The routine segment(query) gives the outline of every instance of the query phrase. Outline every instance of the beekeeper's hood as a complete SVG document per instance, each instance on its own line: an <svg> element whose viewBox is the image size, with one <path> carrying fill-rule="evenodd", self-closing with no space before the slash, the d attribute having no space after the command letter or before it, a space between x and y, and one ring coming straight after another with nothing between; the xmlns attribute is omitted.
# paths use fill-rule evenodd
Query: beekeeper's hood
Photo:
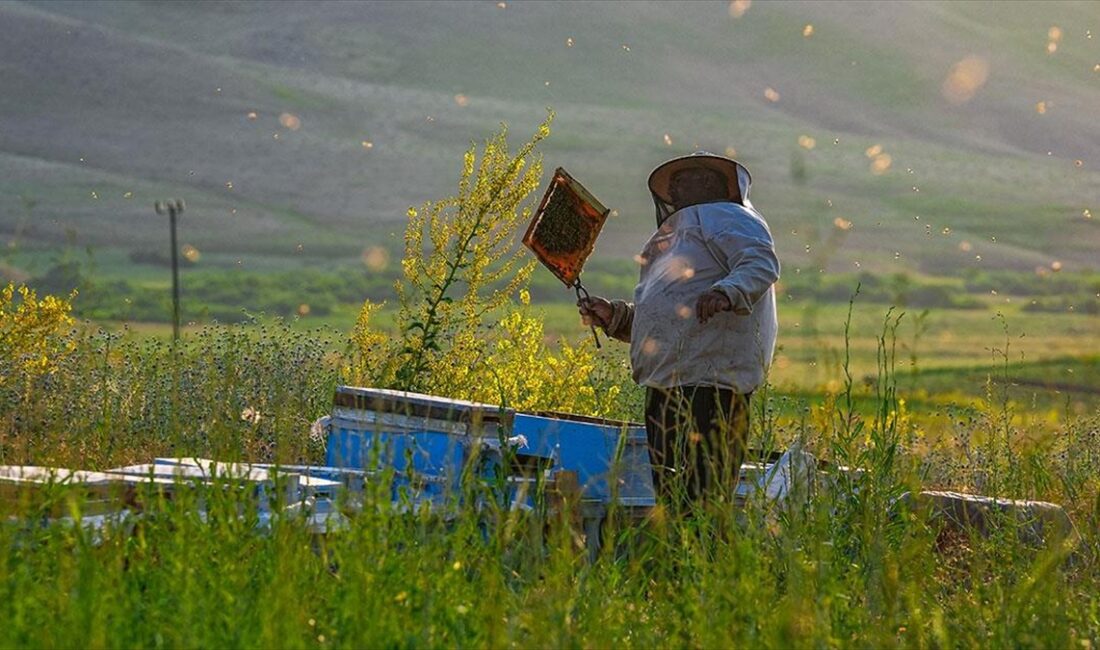
<svg viewBox="0 0 1100 650"><path fill-rule="evenodd" d="M658 226L675 211L669 193L670 178L680 170L696 167L704 167L721 173L726 179L729 192L729 200L751 209L752 205L749 199L749 192L751 184L751 177L747 169L735 160L704 151L698 151L692 154L667 161L653 170L648 179L648 185L653 197L656 208L656 218Z"/></svg>

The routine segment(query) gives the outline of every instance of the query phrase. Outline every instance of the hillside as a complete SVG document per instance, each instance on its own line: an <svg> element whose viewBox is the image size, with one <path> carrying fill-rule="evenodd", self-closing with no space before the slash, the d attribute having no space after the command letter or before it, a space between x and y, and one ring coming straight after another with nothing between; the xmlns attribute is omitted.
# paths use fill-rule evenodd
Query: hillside
<svg viewBox="0 0 1100 650"><path fill-rule="evenodd" d="M355 262L364 247L387 242L401 229L405 207L451 191L462 149L506 122L523 139L551 105L558 116L544 151L548 166L566 166L616 212L596 252L606 258L629 258L653 224L644 181L649 169L668 157L701 148L735 153L755 173L754 201L771 222L787 268L861 269L951 275L965 268L1032 269L1058 262L1067 270L1100 269L1100 204L1100 13L1096 3L1019 3L1004 7L977 3L753 3L737 18L729 3L368 3L16 3L0 4L0 239L9 250L0 270L28 274L42 271L46 251L66 245L91 246L127 266L125 252L164 249L167 228L150 210L154 199L181 195L189 204L180 237L203 252L206 264L230 264L239 259L254 266ZM942 87L957 61L979 58L989 77L966 102L948 101Z"/></svg>

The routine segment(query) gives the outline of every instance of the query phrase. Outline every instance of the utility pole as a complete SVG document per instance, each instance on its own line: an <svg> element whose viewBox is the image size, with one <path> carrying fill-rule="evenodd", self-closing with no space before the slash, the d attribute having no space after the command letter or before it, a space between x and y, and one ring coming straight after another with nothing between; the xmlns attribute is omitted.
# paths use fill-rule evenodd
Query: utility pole
<svg viewBox="0 0 1100 650"><path fill-rule="evenodd" d="M177 217L184 211L185 203L177 198L166 202L155 201L154 208L158 215L168 214L170 219L171 254L172 270L173 310L173 341L179 341L180 317L180 299L178 269Z"/></svg>

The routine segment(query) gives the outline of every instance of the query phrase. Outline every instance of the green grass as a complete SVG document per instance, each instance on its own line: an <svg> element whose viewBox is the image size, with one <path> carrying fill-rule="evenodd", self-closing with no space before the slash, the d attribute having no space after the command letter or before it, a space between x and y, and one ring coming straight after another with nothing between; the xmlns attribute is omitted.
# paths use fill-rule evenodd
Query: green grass
<svg viewBox="0 0 1100 650"><path fill-rule="evenodd" d="M186 492L172 501L146 495L147 518L94 536L76 526L0 526L0 644L7 646L325 647L552 646L721 646L752 644L763 647L1073 646L1100 633L1096 533L1096 414L1030 417L1025 407L1008 423L1015 466L998 446L1000 404L978 399L950 412L949 422L933 427L937 415L918 411L871 427L869 440L848 440L833 413L844 411L843 398L780 392L758 394L754 440L804 438L822 457L859 464L871 472L857 493L821 493L807 507L776 511L761 504L748 507L740 518L701 512L686 521L658 515L644 525L620 519L609 526L604 555L590 564L565 525L535 513L491 510L442 519L426 511L404 514L388 508L389 493L368 492L364 509L340 532L314 539L296 519L277 519L270 530L258 530L246 514L252 506L237 491ZM316 463L321 453L304 435L311 419L326 412L341 361L340 330L303 332L271 323L190 330L178 355L159 340L88 332L52 382L24 395L5 393L0 409L4 424L3 461L101 468L167 454ZM977 470L998 476L997 493L1061 501L1073 513L1083 537L1073 552L1032 549L1007 536L948 543L915 518L886 519L888 499L921 483L969 488ZM1056 377L1065 364L1094 383L1096 359L1032 365L1017 376ZM869 419L884 403L859 378L853 389L858 413ZM852 347L863 348L877 336L859 317L853 328ZM47 504L32 498L5 506L30 519ZM928 389L950 390L952 372L927 371ZM63 490L48 495L62 512L84 503ZM905 384L905 369L875 376L880 385ZM237 417L243 407L255 407L265 415L256 426ZM203 499L210 514L198 519L195 499ZM1035 432L1056 430L1058 436L1034 439ZM968 447L977 465L962 463ZM897 397L917 400L903 388Z"/></svg>

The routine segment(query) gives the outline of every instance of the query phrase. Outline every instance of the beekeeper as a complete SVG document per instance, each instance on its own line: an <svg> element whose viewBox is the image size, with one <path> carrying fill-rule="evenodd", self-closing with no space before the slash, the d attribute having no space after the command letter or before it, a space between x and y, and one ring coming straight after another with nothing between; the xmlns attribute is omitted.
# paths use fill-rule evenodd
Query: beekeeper
<svg viewBox="0 0 1100 650"><path fill-rule="evenodd" d="M701 151L665 162L651 173L647 182L656 206L657 228L639 255L640 277L632 302L592 297L577 302L584 322L602 327L609 337L628 342L634 380L646 388L645 419L657 493L672 505L731 499L747 443L750 396L761 385L772 359L778 327L774 289L780 269L769 226L748 200L751 177L746 167L731 159Z"/></svg>

